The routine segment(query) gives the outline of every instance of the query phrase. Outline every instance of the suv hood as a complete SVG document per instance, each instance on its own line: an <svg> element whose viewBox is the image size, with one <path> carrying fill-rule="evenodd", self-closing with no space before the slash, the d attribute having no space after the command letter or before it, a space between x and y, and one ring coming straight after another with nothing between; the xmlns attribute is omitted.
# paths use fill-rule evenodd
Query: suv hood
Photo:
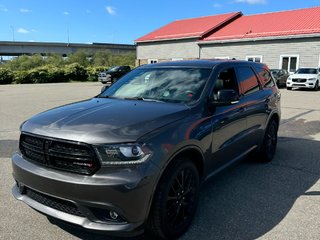
<svg viewBox="0 0 320 240"><path fill-rule="evenodd" d="M49 110L34 116L25 122L21 127L21 131L51 137L94 144L129 142L134 142L144 135L156 129L183 118L187 115L189 109L186 105L155 102L151 102L135 100L105 99L103 98L93 98L93 99L67 105Z"/></svg>
<svg viewBox="0 0 320 240"><path fill-rule="evenodd" d="M295 74L288 76L291 78L303 78L305 79L316 78L319 76L316 74Z"/></svg>

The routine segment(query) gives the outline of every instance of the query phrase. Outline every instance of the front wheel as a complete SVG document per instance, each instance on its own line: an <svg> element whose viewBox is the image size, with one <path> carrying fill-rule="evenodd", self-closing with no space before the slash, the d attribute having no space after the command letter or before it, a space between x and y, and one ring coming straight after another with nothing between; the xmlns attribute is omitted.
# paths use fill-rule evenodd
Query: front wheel
<svg viewBox="0 0 320 240"><path fill-rule="evenodd" d="M319 85L318 81L317 81L313 89L315 91L317 91L319 87Z"/></svg>
<svg viewBox="0 0 320 240"><path fill-rule="evenodd" d="M292 87L287 87L287 90L292 90Z"/></svg>
<svg viewBox="0 0 320 240"><path fill-rule="evenodd" d="M165 239L175 239L185 233L191 224L195 214L198 202L199 188L199 175L197 169L193 163L193 162L185 158L180 158L175 161L165 172L161 178L155 194L151 211L150 211L147 228L150 234L158 238Z"/></svg>

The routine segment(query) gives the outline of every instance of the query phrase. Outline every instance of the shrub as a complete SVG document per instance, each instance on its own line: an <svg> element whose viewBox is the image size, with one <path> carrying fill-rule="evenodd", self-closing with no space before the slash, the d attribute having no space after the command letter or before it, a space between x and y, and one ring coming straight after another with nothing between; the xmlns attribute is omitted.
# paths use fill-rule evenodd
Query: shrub
<svg viewBox="0 0 320 240"><path fill-rule="evenodd" d="M14 74L14 79L16 83L21 84L29 83L33 83L31 77L30 79L29 72L27 71L15 71Z"/></svg>
<svg viewBox="0 0 320 240"><path fill-rule="evenodd" d="M98 66L94 66L96 67L90 67L86 68L86 69L88 76L88 81L98 81L98 74L103 71L107 69L109 67Z"/></svg>
<svg viewBox="0 0 320 240"><path fill-rule="evenodd" d="M11 84L13 81L13 75L11 71L6 69L0 68L0 84Z"/></svg>
<svg viewBox="0 0 320 240"><path fill-rule="evenodd" d="M63 82L67 82L68 80L65 75L65 73L63 69L55 67L51 67L48 69L49 77L49 81L53 83Z"/></svg>
<svg viewBox="0 0 320 240"><path fill-rule="evenodd" d="M28 72L29 77L33 83L46 83L50 82L49 79L50 79L49 74L46 68L37 68L30 70L29 73Z"/></svg>
<svg viewBox="0 0 320 240"><path fill-rule="evenodd" d="M88 77L88 75L86 69L81 65L77 63L73 63L68 65L64 68L65 76L68 80L82 81L86 81Z"/></svg>

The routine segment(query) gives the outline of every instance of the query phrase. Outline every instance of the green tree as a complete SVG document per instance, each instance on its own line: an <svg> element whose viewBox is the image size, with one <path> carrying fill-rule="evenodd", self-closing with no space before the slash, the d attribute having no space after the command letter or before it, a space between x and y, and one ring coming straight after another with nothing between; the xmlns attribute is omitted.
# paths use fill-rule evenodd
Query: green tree
<svg viewBox="0 0 320 240"><path fill-rule="evenodd" d="M82 66L85 67L87 67L90 63L88 59L88 57L86 53L82 51L78 51L74 53L69 55L67 60L68 64L77 63Z"/></svg>
<svg viewBox="0 0 320 240"><path fill-rule="evenodd" d="M19 71L17 70L23 71L30 70L34 68L42 66L45 64L45 60L43 58L40 54L38 54L31 56L23 55L15 58L10 61L8 61L5 65L9 70L14 71Z"/></svg>
<svg viewBox="0 0 320 240"><path fill-rule="evenodd" d="M47 64L57 67L63 67L65 65L65 61L64 61L62 56L58 54L51 54L47 57L46 61L46 65Z"/></svg>
<svg viewBox="0 0 320 240"><path fill-rule="evenodd" d="M109 51L99 51L95 52L95 53L93 57L93 62L94 66L111 66L111 52Z"/></svg>
<svg viewBox="0 0 320 240"><path fill-rule="evenodd" d="M113 65L123 65L134 66L135 64L135 54L130 53L128 54L119 55L115 55L112 57L112 61Z"/></svg>

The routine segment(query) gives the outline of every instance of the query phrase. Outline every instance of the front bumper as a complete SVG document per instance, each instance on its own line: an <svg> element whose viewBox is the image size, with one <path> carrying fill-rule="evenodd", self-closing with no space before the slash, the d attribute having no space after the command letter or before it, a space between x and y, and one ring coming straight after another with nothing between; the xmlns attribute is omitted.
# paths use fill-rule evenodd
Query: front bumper
<svg viewBox="0 0 320 240"><path fill-rule="evenodd" d="M286 85L287 87L296 88L305 88L312 89L314 88L316 84L316 80L307 80L304 82L299 82L292 80L287 80Z"/></svg>
<svg viewBox="0 0 320 240"><path fill-rule="evenodd" d="M155 174L159 169L152 164L147 164L128 169L101 168L97 173L92 176L87 176L50 169L37 165L25 160L18 152L12 156L13 176L17 183L12 190L14 197L40 212L58 219L93 230L107 231L110 235L133 236L143 233L143 225L147 217L152 197L155 181ZM120 216L117 221L111 221L109 215L111 211L115 212ZM41 197L34 197L28 194L29 191L34 194ZM70 206L76 209L71 211L68 209Z"/></svg>
<svg viewBox="0 0 320 240"><path fill-rule="evenodd" d="M112 77L109 75L108 75L104 77L98 77L98 81L102 82L103 83L110 83L111 85L112 81Z"/></svg>

